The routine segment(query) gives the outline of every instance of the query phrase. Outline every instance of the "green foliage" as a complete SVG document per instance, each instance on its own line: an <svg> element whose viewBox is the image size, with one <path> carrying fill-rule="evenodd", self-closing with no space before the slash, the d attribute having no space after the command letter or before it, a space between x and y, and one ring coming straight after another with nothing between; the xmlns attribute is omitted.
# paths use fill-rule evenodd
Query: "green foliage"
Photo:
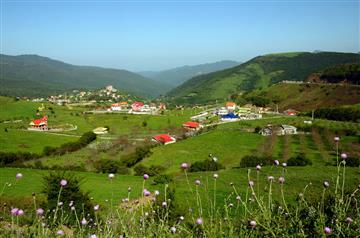
<svg viewBox="0 0 360 238"><path fill-rule="evenodd" d="M253 97L248 97L246 98L247 102L259 107L264 107L266 106L271 102L269 98L262 96L251 96Z"/></svg>
<svg viewBox="0 0 360 238"><path fill-rule="evenodd" d="M120 161L118 161L107 159L102 159L104 160L100 160L95 163L95 166L98 172L107 173L112 173L125 174L129 174L130 172L128 168L123 165Z"/></svg>
<svg viewBox="0 0 360 238"><path fill-rule="evenodd" d="M173 177L171 175L167 174L161 174L156 176L155 175L153 182L154 185L161 184L168 184L172 182L173 182Z"/></svg>
<svg viewBox="0 0 360 238"><path fill-rule="evenodd" d="M353 167L360 167L360 158L356 157L348 157L346 160L346 166Z"/></svg>
<svg viewBox="0 0 360 238"><path fill-rule="evenodd" d="M67 223L75 224L76 220L75 213L71 209L69 205L72 200L78 216L84 217L87 213L93 216L93 206L89 197L89 193L81 191L80 186L81 181L72 174L67 173L63 172L53 172L48 175L43 177L44 182L43 193L45 193L47 200L45 207L50 210L54 210L58 212L57 220L54 219L56 223L61 222L61 217L59 209L67 211L69 215ZM60 183L63 179L67 181L67 185L61 188ZM58 204L60 202L64 203L60 208Z"/></svg>
<svg viewBox="0 0 360 238"><path fill-rule="evenodd" d="M165 168L163 166L157 165L152 165L149 167L148 167L144 165L140 164L134 167L134 171L136 176L141 176L145 174L152 176L158 175L165 171Z"/></svg>
<svg viewBox="0 0 360 238"><path fill-rule="evenodd" d="M339 65L332 67L326 68L328 69L323 70L320 76L320 79L330 83L338 83L346 80L346 82L359 85L360 83L360 63L355 63L351 64L345 64Z"/></svg>
<svg viewBox="0 0 360 238"><path fill-rule="evenodd" d="M190 166L189 170L190 172L207 171L215 171L226 168L223 165L218 162L216 162L211 159L207 159L203 161L197 161Z"/></svg>
<svg viewBox="0 0 360 238"><path fill-rule="evenodd" d="M145 146L138 147L136 148L134 153L129 154L121 158L121 162L127 167L131 167L135 165L142 160L147 157L151 155L151 146L149 145L143 145Z"/></svg>
<svg viewBox="0 0 360 238"><path fill-rule="evenodd" d="M15 152L17 153L9 152L1 152L0 150L0 167L7 166L12 165L10 164L17 165L23 162L39 158L41 156L39 155L34 153L24 152Z"/></svg>
<svg viewBox="0 0 360 238"><path fill-rule="evenodd" d="M293 157L292 156L289 160L288 158L287 165L290 166L301 166L312 165L312 164L311 160L306 157L305 154L298 154L297 156Z"/></svg>
<svg viewBox="0 0 360 238"><path fill-rule="evenodd" d="M250 155L246 155L248 156L244 156L241 160L240 165L241 168L254 167L258 165L266 166L267 165L271 165L272 163L272 158L270 157L262 156Z"/></svg>
<svg viewBox="0 0 360 238"><path fill-rule="evenodd" d="M343 107L339 107L337 108L322 108L315 110L314 115L317 118L322 118L330 120L345 121L351 121L356 122L360 120L360 110L355 109L353 108ZM308 113L309 116L312 113Z"/></svg>

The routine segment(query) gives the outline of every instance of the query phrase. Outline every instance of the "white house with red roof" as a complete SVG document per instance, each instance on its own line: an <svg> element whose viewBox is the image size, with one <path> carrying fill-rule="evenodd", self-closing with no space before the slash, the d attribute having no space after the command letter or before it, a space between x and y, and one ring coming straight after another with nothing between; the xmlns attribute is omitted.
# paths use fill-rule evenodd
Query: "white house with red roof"
<svg viewBox="0 0 360 238"><path fill-rule="evenodd" d="M144 105L144 103L136 101L137 102L134 102L131 106L132 110L138 112L142 111L142 109Z"/></svg>
<svg viewBox="0 0 360 238"><path fill-rule="evenodd" d="M35 119L33 120L29 123L30 127L29 129L42 130L48 130L48 126L47 122L48 120L47 116L43 116L43 117L39 119Z"/></svg>
<svg viewBox="0 0 360 238"><path fill-rule="evenodd" d="M183 126L182 124L183 128L184 128L188 130L198 130L203 127L200 123L191 121L189 121L184 123L183 122Z"/></svg>
<svg viewBox="0 0 360 238"><path fill-rule="evenodd" d="M165 145L171 144L176 142L176 139L168 134L159 134L161 135L157 135L152 138L152 141Z"/></svg>
<svg viewBox="0 0 360 238"><path fill-rule="evenodd" d="M227 102L226 105L226 109L228 110L232 110L233 112L236 108L236 103L232 102Z"/></svg>

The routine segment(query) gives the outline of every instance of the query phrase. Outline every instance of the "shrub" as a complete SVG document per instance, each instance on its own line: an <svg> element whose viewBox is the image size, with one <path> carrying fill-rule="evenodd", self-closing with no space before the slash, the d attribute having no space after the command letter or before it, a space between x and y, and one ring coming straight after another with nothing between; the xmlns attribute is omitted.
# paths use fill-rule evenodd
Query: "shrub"
<svg viewBox="0 0 360 238"><path fill-rule="evenodd" d="M241 160L240 165L241 168L251 167L255 167L257 165L263 165L263 166L267 165L271 165L272 161L272 158L270 157L265 156L247 155L248 156L244 156Z"/></svg>
<svg viewBox="0 0 360 238"><path fill-rule="evenodd" d="M107 159L102 159L104 160L100 160L95 163L95 166L98 172L107 173L114 173L125 174L129 174L129 169L124 166L120 161L111 160Z"/></svg>
<svg viewBox="0 0 360 238"><path fill-rule="evenodd" d="M151 154L151 147L149 146L144 146L142 147L137 147L135 150L135 152L127 155L122 158L121 161L126 167L131 167L135 165L142 160L147 157Z"/></svg>
<svg viewBox="0 0 360 238"><path fill-rule="evenodd" d="M360 158L352 157L348 157L346 160L346 166L351 167L359 167L360 165Z"/></svg>
<svg viewBox="0 0 360 238"><path fill-rule="evenodd" d="M301 153L303 154L299 154L295 157L291 157L287 162L287 165L290 166L302 166L311 165L312 163L310 159L306 158L305 154Z"/></svg>
<svg viewBox="0 0 360 238"><path fill-rule="evenodd" d="M154 185L161 184L168 184L174 181L173 180L173 179L171 175L166 174L163 174L155 176L154 181L153 179L153 183Z"/></svg>
<svg viewBox="0 0 360 238"><path fill-rule="evenodd" d="M216 171L222 169L224 169L224 166L221 164L212 160L213 159L207 159L203 161L198 161L192 164L191 165L189 169L190 172L205 171Z"/></svg>
<svg viewBox="0 0 360 238"><path fill-rule="evenodd" d="M158 165L152 165L149 167L145 166L141 164L140 164L134 167L134 169L135 175L140 176L141 176L146 173L147 174L151 176L154 176L159 174L163 172L166 169L162 166Z"/></svg>

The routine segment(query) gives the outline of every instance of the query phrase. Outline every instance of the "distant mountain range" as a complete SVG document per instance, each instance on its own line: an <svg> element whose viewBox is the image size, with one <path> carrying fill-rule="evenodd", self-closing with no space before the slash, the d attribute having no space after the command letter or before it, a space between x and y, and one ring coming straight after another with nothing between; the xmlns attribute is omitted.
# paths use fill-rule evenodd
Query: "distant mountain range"
<svg viewBox="0 0 360 238"><path fill-rule="evenodd" d="M44 96L62 92L73 89L94 89L111 85L123 92L127 92L142 96L155 97L168 91L172 86L142 76L132 72L124 70L86 66L77 66L37 55L27 55L11 56L0 54L0 69L1 67L0 82L1 86L0 90L0 94L4 95L19 96Z"/></svg>
<svg viewBox="0 0 360 238"><path fill-rule="evenodd" d="M233 67L240 64L239 62L228 60L225 60L217 62L204 64L189 66L188 65L167 70L161 71L147 71L137 72L142 76L150 78L159 82L165 83L175 87L181 84L191 78L201 75Z"/></svg>
<svg viewBox="0 0 360 238"><path fill-rule="evenodd" d="M304 52L294 52L292 53L272 54L255 57L247 62L232 68L219 71L195 77L185 82L178 87L172 90L167 94L167 98L177 104L186 104L205 103L228 100L232 95L250 91L256 89L265 89L271 85L285 80L292 81L303 81L307 79L310 74L318 72L332 66L349 63L360 62L360 55L355 53L318 52L314 53Z"/></svg>

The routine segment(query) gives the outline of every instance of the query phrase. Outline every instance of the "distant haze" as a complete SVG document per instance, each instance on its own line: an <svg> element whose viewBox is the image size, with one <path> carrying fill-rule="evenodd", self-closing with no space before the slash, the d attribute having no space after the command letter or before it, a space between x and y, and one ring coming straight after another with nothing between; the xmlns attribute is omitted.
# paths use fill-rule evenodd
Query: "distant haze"
<svg viewBox="0 0 360 238"><path fill-rule="evenodd" d="M1 1L1 42L0 53L11 55L30 54L43 55L78 65L92 65L137 71L158 71L178 67L182 65L195 65L227 59L244 62L255 56L269 53L297 51L311 51L315 50L326 51L359 52L359 1L300 1L296 0L278 1L193 1L164 1L149 1L73 1Z"/></svg>

